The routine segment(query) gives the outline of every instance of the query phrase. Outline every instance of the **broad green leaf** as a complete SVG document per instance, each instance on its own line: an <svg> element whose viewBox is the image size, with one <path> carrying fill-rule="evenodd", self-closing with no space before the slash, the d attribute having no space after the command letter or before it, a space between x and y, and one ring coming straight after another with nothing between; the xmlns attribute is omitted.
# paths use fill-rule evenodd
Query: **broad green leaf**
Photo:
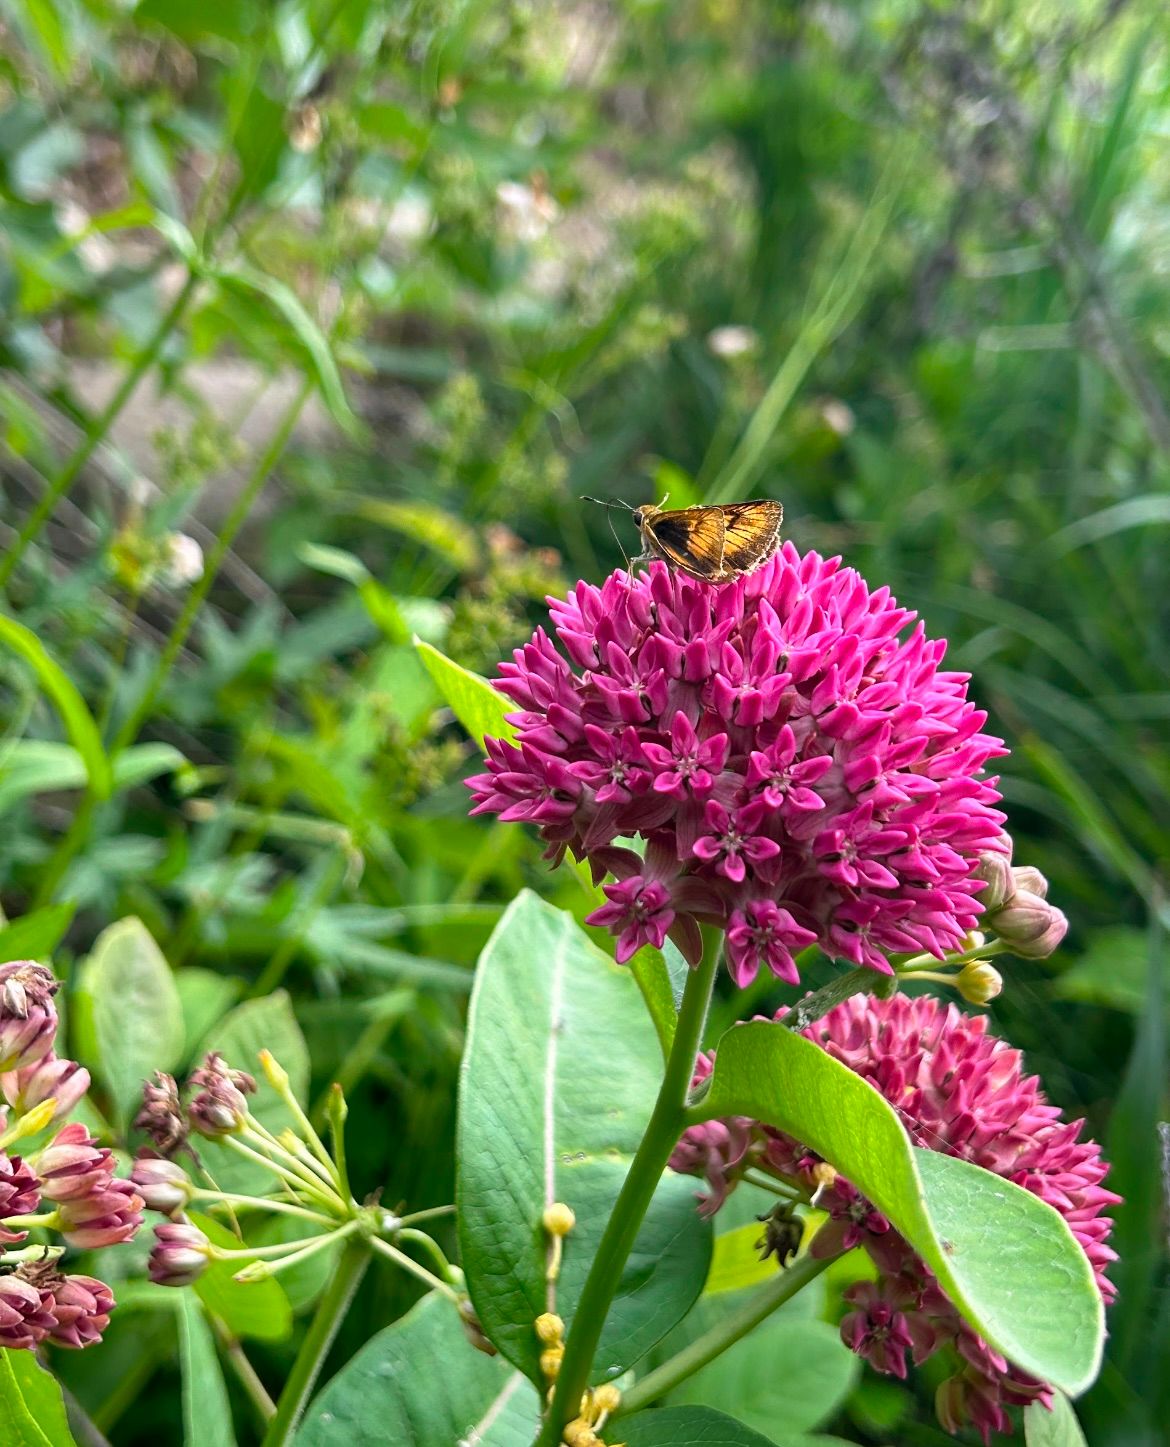
<svg viewBox="0 0 1170 1447"><path fill-rule="evenodd" d="M1067 1397L1062 1392L1055 1392L1050 1410L1038 1402L1031 1403L1024 1411L1024 1423L1026 1447L1086 1447L1086 1441L1073 1408Z"/></svg>
<svg viewBox="0 0 1170 1447"><path fill-rule="evenodd" d="M187 966L177 972L176 981L184 1022L184 1039L183 1060L190 1060L198 1045L237 1001L244 987L244 981L236 976L224 975L199 967Z"/></svg>
<svg viewBox="0 0 1170 1447"><path fill-rule="evenodd" d="M768 1319L707 1366L697 1372L670 1396L670 1403L702 1405L726 1411L769 1438L818 1427L831 1418L854 1387L861 1370L860 1359L844 1345L837 1330L822 1321L797 1320L779 1314ZM785 1365L782 1373L776 1370L777 1362Z"/></svg>
<svg viewBox="0 0 1170 1447"><path fill-rule="evenodd" d="M416 640L418 655L452 712L482 750L485 736L512 741L517 731L506 720L505 715L514 711L514 705L485 679L456 663L429 644Z"/></svg>
<svg viewBox="0 0 1170 1447"><path fill-rule="evenodd" d="M84 787L87 777L84 762L76 749L67 744L41 740L20 740L0 748L0 813L5 812L25 799L40 792L66 790Z"/></svg>
<svg viewBox="0 0 1170 1447"><path fill-rule="evenodd" d="M578 1224L564 1242L564 1258L555 1297L557 1312L570 1321L600 1237L650 1113L661 1079L659 1047L631 977L588 939L571 918L526 891L506 911L479 959L461 1078L457 1147L460 1244L470 1293L485 1331L507 1358L539 1382L539 1347L531 1322L549 1307L542 1212L554 1200L568 1203ZM606 1323L595 1362L596 1374L609 1377L637 1360L687 1312L705 1280L710 1250L709 1226L697 1216L693 1181L667 1173L651 1206Z"/></svg>
<svg viewBox="0 0 1170 1447"><path fill-rule="evenodd" d="M98 800L108 798L113 788L113 776L99 731L79 691L61 667L51 657L35 634L11 618L0 615L0 641L24 660L33 669L41 688L58 710L72 744L83 761L91 791Z"/></svg>
<svg viewBox="0 0 1170 1447"><path fill-rule="evenodd" d="M628 1418L621 1418L617 1424L624 1447L774 1447L773 1440L721 1412L700 1406L677 1406L640 1412Z"/></svg>
<svg viewBox="0 0 1170 1447"><path fill-rule="evenodd" d="M68 929L76 908L70 903L46 906L0 928L0 960L7 961L18 959L41 959L50 956Z"/></svg>
<svg viewBox="0 0 1170 1447"><path fill-rule="evenodd" d="M459 1442L480 1447L529 1447L537 1428L540 1404L531 1384L500 1357L489 1357L470 1346L454 1308L448 1301L434 1294L423 1299L405 1316L373 1337L319 1394L306 1413L295 1439L295 1447L448 1447Z"/></svg>
<svg viewBox="0 0 1170 1447"><path fill-rule="evenodd" d="M213 1262L194 1284L193 1288L208 1312L221 1319L234 1336L272 1342L285 1340L292 1331L292 1313L288 1298L279 1280L275 1278L243 1283L233 1280L234 1274L247 1264L243 1257L229 1261ZM221 1222L195 1212L187 1212L190 1218L216 1246L228 1249L240 1249L243 1243Z"/></svg>
<svg viewBox="0 0 1170 1447"><path fill-rule="evenodd" d="M98 938L83 970L80 992L84 997L97 1054L97 1073L109 1091L123 1124L134 1112L140 1100L142 1084L155 1070L171 1071L181 1059L184 1035L181 1007L173 973L143 922L130 916L108 927Z"/></svg>
<svg viewBox="0 0 1170 1447"><path fill-rule="evenodd" d="M309 1081L309 1060L307 1048L286 992L282 990L237 1006L206 1034L196 1054L197 1058L212 1050L220 1052L231 1067L249 1072L257 1081L257 1093L249 1098L249 1110L274 1134L293 1124L290 1112L264 1077L257 1062L260 1049L268 1048L288 1074L293 1092L303 1105L306 1101ZM224 1190L253 1194L273 1189L277 1177L258 1164L245 1160L219 1141L202 1142L199 1153L219 1186Z"/></svg>
<svg viewBox="0 0 1170 1447"><path fill-rule="evenodd" d="M177 1291L176 1313L178 1330L179 1358L182 1374L182 1409L184 1432L184 1447L235 1447L235 1438L229 1400L214 1342L198 1297L186 1290Z"/></svg>
<svg viewBox="0 0 1170 1447"><path fill-rule="evenodd" d="M773 1022L754 1022L732 1028L719 1042L716 1069L701 1111L709 1118L746 1114L795 1136L839 1169L893 1222L935 1272L948 1294L976 1329L1018 1366L1070 1392L1082 1390L1095 1378L1103 1342L1103 1309L1088 1261L1060 1214L1029 1192L962 1160L912 1148L896 1113L871 1085L809 1041Z"/></svg>
<svg viewBox="0 0 1170 1447"><path fill-rule="evenodd" d="M74 1447L74 1439L69 1430L61 1390L55 1378L41 1366L32 1351L0 1350L0 1433L5 1447Z"/></svg>
<svg viewBox="0 0 1170 1447"><path fill-rule="evenodd" d="M254 28L256 12L235 0L142 0L134 14L136 23L154 22L165 27L186 41L198 41L210 36L235 41L241 40Z"/></svg>

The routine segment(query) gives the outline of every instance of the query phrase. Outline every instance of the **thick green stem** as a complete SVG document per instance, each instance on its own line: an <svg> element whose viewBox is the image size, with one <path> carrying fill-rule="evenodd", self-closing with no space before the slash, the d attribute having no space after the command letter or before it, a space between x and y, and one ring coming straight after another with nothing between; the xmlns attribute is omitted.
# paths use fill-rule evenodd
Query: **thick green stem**
<svg viewBox="0 0 1170 1447"><path fill-rule="evenodd" d="M805 1255L758 1290L750 1299L673 1357L639 1381L622 1398L618 1414L629 1413L652 1404L739 1341L782 1304L790 1299L813 1280L831 1264L833 1257L818 1259Z"/></svg>
<svg viewBox="0 0 1170 1447"><path fill-rule="evenodd" d="M577 1415L582 1396L589 1383L593 1360L603 1326L638 1231L684 1125L687 1098L718 965L718 954L713 952L688 976L663 1080L646 1130L604 1231L572 1319L553 1399L537 1442L537 1447L556 1447L566 1423Z"/></svg>
<svg viewBox="0 0 1170 1447"><path fill-rule="evenodd" d="M114 394L101 413L90 422L79 445L47 485L44 493L24 524L11 547L0 560L0 588L5 587L29 546L36 538L60 499L68 490L105 437L146 373L153 365L191 298L199 279L191 273L141 351L130 366Z"/></svg>
<svg viewBox="0 0 1170 1447"><path fill-rule="evenodd" d="M348 1242L339 1258L330 1283L321 1299L278 1402L276 1412L263 1439L263 1447L283 1447L290 1441L308 1402L327 1355L370 1260L369 1245L363 1239Z"/></svg>

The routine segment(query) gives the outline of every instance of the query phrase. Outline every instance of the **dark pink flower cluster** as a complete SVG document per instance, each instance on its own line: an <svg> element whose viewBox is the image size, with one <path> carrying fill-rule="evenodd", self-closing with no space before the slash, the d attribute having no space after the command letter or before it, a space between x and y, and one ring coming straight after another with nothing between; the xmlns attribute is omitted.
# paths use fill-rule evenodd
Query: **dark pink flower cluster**
<svg viewBox="0 0 1170 1447"><path fill-rule="evenodd" d="M60 1251L46 1251L44 1260L28 1260L22 1251L5 1260L4 1248L28 1240L24 1218L35 1215L62 1235L66 1245L91 1250L130 1240L141 1223L143 1202L129 1181L116 1177L112 1152L99 1146L80 1122L67 1123L31 1161L0 1150L0 1347L30 1349L47 1339L66 1347L81 1348L99 1340L115 1302L107 1285L84 1274L63 1275L53 1261ZM57 985L48 969L32 961L15 961L0 966L0 1091L7 1106L0 1109L0 1133L8 1127L8 1107L23 1115L42 1106L51 1113L41 1127L69 1113L88 1089L89 1075L80 1065L53 1055L58 1022L53 1000Z"/></svg>
<svg viewBox="0 0 1170 1447"><path fill-rule="evenodd" d="M619 961L670 936L693 963L701 952L699 920L724 927L730 972L743 985L763 967L795 983L794 953L816 941L829 954L888 973L887 953L954 950L977 921L981 883L972 874L979 853L1002 848L995 782L981 777L987 762L1005 751L981 731L986 716L966 700L966 675L941 670L945 643L929 640L884 588L871 593L857 572L788 545L750 576L716 588L655 565L634 578L619 570L600 588L580 582L566 600L549 603L560 652L543 628L501 668L498 686L515 704L516 744L488 739L487 771L472 779L474 811L537 824L553 858L569 849L607 883L607 903L590 918L615 933ZM635 836L645 840L644 857L619 842Z"/></svg>
<svg viewBox="0 0 1170 1447"><path fill-rule="evenodd" d="M1038 1195L1062 1214L1091 1262L1102 1297L1109 1302L1115 1290L1104 1273L1116 1254L1106 1245L1112 1222L1101 1212L1120 1199L1102 1185L1108 1169L1096 1142L1079 1140L1083 1122L1065 1122L1045 1097L1035 1076L1025 1075L1021 1053L987 1032L987 1017L969 1017L931 997L879 999L862 994L846 1001L802 1033L872 1084L897 1109L914 1144L964 1158ZM945 1347L957 1352L962 1368L942 1385L935 1400L941 1422L951 1432L970 1422L988 1441L992 1431L1011 1432L1007 1407L1050 1398L1046 1385L1013 1367L966 1324L912 1248L845 1178L828 1174L820 1158L792 1138L761 1125L739 1120L726 1123L725 1138L712 1136L712 1122L686 1132L670 1163L677 1170L707 1176L715 1204L721 1202L748 1164L810 1191L830 1216L809 1249L819 1256L863 1246L878 1267L878 1281L856 1283L846 1295L852 1309L840 1325L844 1341L880 1371L905 1377L907 1352L917 1364ZM695 1079L710 1074L710 1060L701 1060ZM723 1138L736 1141L729 1152Z"/></svg>

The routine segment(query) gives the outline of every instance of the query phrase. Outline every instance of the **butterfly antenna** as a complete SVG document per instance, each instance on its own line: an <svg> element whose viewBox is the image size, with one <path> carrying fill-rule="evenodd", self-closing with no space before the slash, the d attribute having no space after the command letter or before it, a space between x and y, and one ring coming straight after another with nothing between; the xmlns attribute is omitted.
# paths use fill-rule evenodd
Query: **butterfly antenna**
<svg viewBox="0 0 1170 1447"><path fill-rule="evenodd" d="M613 536L625 563L627 574L631 571L632 565L614 525L612 518L612 510L615 506L623 508L628 511L633 512L634 508L620 499L602 499L582 494L580 499L601 505L607 509L607 518Z"/></svg>

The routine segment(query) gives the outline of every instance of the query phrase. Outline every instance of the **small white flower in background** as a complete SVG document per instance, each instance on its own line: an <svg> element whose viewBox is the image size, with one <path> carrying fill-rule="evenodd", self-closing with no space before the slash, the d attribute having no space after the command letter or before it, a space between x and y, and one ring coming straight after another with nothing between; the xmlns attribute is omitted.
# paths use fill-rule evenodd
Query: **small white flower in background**
<svg viewBox="0 0 1170 1447"><path fill-rule="evenodd" d="M385 222L385 234L388 239L401 245L413 245L425 240L432 230L434 219L430 202L422 195L408 193L393 203Z"/></svg>
<svg viewBox="0 0 1170 1447"><path fill-rule="evenodd" d="M157 490L154 483L146 476L139 474L133 477L126 485L126 492L131 504L139 508L145 508L157 495Z"/></svg>
<svg viewBox="0 0 1170 1447"><path fill-rule="evenodd" d="M559 208L548 192L542 177L534 177L532 184L504 180L496 187L496 196L502 211L502 220L505 227L518 241L529 243L538 240L546 234L549 226L558 216Z"/></svg>
<svg viewBox="0 0 1170 1447"><path fill-rule="evenodd" d="M61 234L71 240L85 266L92 274L101 275L111 270L117 262L117 252L111 241L102 234L88 232L92 222L91 214L82 206L70 198L59 202L54 209L55 218Z"/></svg>
<svg viewBox="0 0 1170 1447"><path fill-rule="evenodd" d="M853 411L845 402L835 398L827 398L821 405L821 416L828 427L839 436L844 437L849 435L854 429L856 421Z"/></svg>
<svg viewBox="0 0 1170 1447"><path fill-rule="evenodd" d="M202 576L204 567L203 552L196 540L188 535L176 532L168 534L166 541L166 557L160 579L166 586L181 587L195 582Z"/></svg>
<svg viewBox="0 0 1170 1447"><path fill-rule="evenodd" d="M721 358L733 358L749 354L758 350L760 343L759 334L750 326L729 324L714 328L708 335L706 339L708 349L714 355Z"/></svg>

